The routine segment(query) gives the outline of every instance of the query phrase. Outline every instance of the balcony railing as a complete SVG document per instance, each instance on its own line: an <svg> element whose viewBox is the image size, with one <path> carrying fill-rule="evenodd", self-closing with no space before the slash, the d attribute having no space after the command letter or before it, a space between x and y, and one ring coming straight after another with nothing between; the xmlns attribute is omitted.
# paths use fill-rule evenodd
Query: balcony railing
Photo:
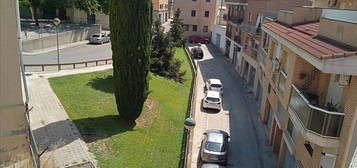
<svg viewBox="0 0 357 168"><path fill-rule="evenodd" d="M320 136L328 138L336 138L340 136L341 128L343 123L344 117L344 113L336 112L332 112L315 106L310 103L295 85L292 85L290 102L290 106L297 115L304 127L309 131L319 135Z"/></svg>

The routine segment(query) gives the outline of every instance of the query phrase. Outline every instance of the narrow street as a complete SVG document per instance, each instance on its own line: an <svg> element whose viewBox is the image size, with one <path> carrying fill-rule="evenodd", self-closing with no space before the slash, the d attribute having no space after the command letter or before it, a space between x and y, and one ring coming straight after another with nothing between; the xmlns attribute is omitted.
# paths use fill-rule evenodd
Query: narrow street
<svg viewBox="0 0 357 168"><path fill-rule="evenodd" d="M231 138L228 151L228 163L227 167L242 168L270 168L275 167L275 157L267 139L267 131L265 127L259 119L258 102L247 97L247 90L244 82L233 69L233 67L213 45L202 45L204 53L204 59L198 60L196 105L195 118L197 125L194 130L193 144L191 156L191 168L199 167L199 158L198 158L203 132L209 129L221 129L226 131L230 134ZM223 103L223 108L218 114L217 112L203 111L201 107L201 102L204 95L203 89L204 85L204 81L211 78L217 78L221 80L224 86Z"/></svg>

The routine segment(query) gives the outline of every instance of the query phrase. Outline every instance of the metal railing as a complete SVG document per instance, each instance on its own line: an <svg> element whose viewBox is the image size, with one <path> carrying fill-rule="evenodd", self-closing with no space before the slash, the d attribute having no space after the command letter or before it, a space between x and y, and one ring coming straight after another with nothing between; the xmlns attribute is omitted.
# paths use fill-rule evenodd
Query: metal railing
<svg viewBox="0 0 357 168"><path fill-rule="evenodd" d="M60 70L75 69L91 67L95 66L111 64L112 63L112 59L103 59L99 60L96 60L81 62L68 63L56 64L30 64L24 65L25 69L25 71L32 71L30 72L39 71L53 71Z"/></svg>
<svg viewBox="0 0 357 168"><path fill-rule="evenodd" d="M312 105L308 100L296 86L292 85L290 101L289 104L291 108L296 114L305 128L309 131L318 135L325 138L339 138L341 130L344 118L344 113L328 111L328 110Z"/></svg>

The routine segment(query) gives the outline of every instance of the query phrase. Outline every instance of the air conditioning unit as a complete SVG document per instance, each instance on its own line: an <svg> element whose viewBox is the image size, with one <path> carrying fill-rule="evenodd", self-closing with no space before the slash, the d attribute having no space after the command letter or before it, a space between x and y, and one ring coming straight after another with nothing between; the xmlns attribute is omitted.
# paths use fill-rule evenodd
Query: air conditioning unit
<svg viewBox="0 0 357 168"><path fill-rule="evenodd" d="M272 71L274 72L278 72L280 67L280 63L278 59L274 59L273 61L272 59Z"/></svg>
<svg viewBox="0 0 357 168"><path fill-rule="evenodd" d="M341 86L349 86L351 81L351 76L349 75L340 75L339 84Z"/></svg>

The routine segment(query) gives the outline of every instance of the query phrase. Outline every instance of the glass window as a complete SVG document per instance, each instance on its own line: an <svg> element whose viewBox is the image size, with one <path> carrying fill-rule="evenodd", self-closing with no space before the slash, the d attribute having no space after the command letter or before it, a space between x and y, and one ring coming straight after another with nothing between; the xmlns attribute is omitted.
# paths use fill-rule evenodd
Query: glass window
<svg viewBox="0 0 357 168"><path fill-rule="evenodd" d="M205 11L204 15L205 17L209 17L209 11Z"/></svg>
<svg viewBox="0 0 357 168"><path fill-rule="evenodd" d="M192 10L191 12L191 16L194 17L196 16L196 10Z"/></svg>
<svg viewBox="0 0 357 168"><path fill-rule="evenodd" d="M197 29L197 25L192 25L192 31L195 31L196 33Z"/></svg>
<svg viewBox="0 0 357 168"><path fill-rule="evenodd" d="M208 26L203 26L203 32L208 32Z"/></svg>
<svg viewBox="0 0 357 168"><path fill-rule="evenodd" d="M221 152L223 148L222 149L222 144L213 142L208 142L206 146L206 149L209 151L217 152Z"/></svg>
<svg viewBox="0 0 357 168"><path fill-rule="evenodd" d="M278 89L282 97L283 95L284 97L285 89L285 85L287 76L283 73L285 72L280 72L280 76L279 81L280 79Z"/></svg>
<svg viewBox="0 0 357 168"><path fill-rule="evenodd" d="M185 24L183 26L184 31L189 31L189 25Z"/></svg>
<svg viewBox="0 0 357 168"><path fill-rule="evenodd" d="M206 0L206 2L211 2L211 0Z"/></svg>
<svg viewBox="0 0 357 168"><path fill-rule="evenodd" d="M219 98L209 97L205 98L209 101L214 102L219 102L221 100Z"/></svg>

